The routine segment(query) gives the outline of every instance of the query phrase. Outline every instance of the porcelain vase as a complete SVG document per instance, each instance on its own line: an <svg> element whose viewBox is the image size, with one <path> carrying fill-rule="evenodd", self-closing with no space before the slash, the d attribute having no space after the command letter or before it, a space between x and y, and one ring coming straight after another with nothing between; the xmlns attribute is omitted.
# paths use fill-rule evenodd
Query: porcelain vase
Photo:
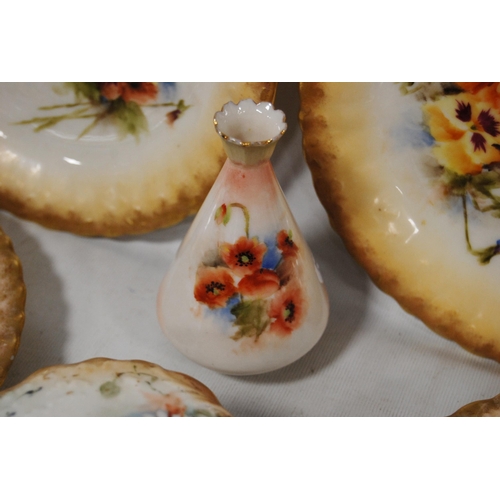
<svg viewBox="0 0 500 500"><path fill-rule="evenodd" d="M236 104L229 102L214 116L215 129L221 137L228 157L220 173L179 248L175 259L162 282L158 296L158 315L162 329L170 340L185 356L206 367L225 373L237 375L257 374L284 367L304 355L318 342L327 324L329 309L327 293L310 250L299 229L276 178L270 159L277 142L286 131L285 113L274 109L271 103L244 100Z"/></svg>

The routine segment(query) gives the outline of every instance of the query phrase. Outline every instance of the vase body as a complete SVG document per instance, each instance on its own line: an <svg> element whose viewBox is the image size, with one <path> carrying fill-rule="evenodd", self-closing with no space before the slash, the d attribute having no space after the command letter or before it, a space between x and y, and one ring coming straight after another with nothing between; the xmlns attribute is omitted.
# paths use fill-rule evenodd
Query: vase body
<svg viewBox="0 0 500 500"><path fill-rule="evenodd" d="M218 177L179 248L177 255L161 285L158 297L158 314L161 327L169 339L184 355L203 366L228 374L257 374L281 368L301 357L315 345L326 327L329 307L327 294L311 253L295 221L276 178L269 158L271 150L267 154L249 152L250 164L241 161L242 155L227 159Z"/></svg>

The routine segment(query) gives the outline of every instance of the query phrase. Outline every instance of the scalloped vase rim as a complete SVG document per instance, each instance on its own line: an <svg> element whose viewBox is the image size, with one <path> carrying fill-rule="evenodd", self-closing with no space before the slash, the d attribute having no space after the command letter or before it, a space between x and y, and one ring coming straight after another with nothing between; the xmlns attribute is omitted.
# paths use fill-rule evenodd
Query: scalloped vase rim
<svg viewBox="0 0 500 500"><path fill-rule="evenodd" d="M220 111L216 112L213 120L216 132L224 141L238 146L247 147L264 147L277 142L283 136L287 129L286 117L283 111L274 108L273 104L267 101L262 101L257 103L251 98L241 100L237 103L230 101L225 104ZM245 140L235 136L246 133L240 130L235 133L229 133L228 129L234 128L236 120L227 120L234 114L240 115L249 115L244 118L248 122L247 118L253 118L256 125L259 125L259 130L267 128L271 137L257 140L255 139ZM262 112L263 107L267 112L266 114ZM271 127L275 128L272 132ZM221 128L225 128L224 132Z"/></svg>

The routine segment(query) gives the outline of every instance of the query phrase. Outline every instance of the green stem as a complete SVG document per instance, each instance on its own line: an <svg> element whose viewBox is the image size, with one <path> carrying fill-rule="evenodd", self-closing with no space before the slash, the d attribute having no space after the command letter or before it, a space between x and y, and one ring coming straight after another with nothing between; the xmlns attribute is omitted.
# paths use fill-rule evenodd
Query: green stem
<svg viewBox="0 0 500 500"><path fill-rule="evenodd" d="M56 124L63 120L68 119L73 119L87 117L81 115L89 110L91 106L87 106L86 108L82 108L66 114L49 117L36 117L32 119L20 121L13 124L18 125L22 125L29 124L42 123L35 130L37 131L42 129Z"/></svg>
<svg viewBox="0 0 500 500"><path fill-rule="evenodd" d="M243 205L239 203L232 203L231 202L230 207L238 208L242 209L245 219L245 229L246 237L249 238L249 231L250 215L248 209Z"/></svg>
<svg viewBox="0 0 500 500"><path fill-rule="evenodd" d="M92 105L92 103L88 102L76 102L78 103L63 104L59 105L47 106L42 106L37 109L41 110L50 110L64 108L68 108L85 105Z"/></svg>
<svg viewBox="0 0 500 500"><path fill-rule="evenodd" d="M464 219L465 237L468 249L468 251L474 254L474 252L471 245L469 236L468 221L468 214L466 204L466 195L464 194L461 196L462 200L463 213Z"/></svg>
<svg viewBox="0 0 500 500"><path fill-rule="evenodd" d="M494 256L498 254L499 249L498 245L493 245L480 250L473 249L470 240L468 224L468 216L466 204L466 196L464 193L462 196L462 203L464 220L465 236L468 252L475 256L476 256L481 264L488 264Z"/></svg>
<svg viewBox="0 0 500 500"><path fill-rule="evenodd" d="M100 113L92 115L94 118L93 122L86 127L79 135L77 139L80 139L88 133L102 120L109 114L107 110L102 113Z"/></svg>
<svg viewBox="0 0 500 500"><path fill-rule="evenodd" d="M178 104L171 102L167 102L169 103L159 103L147 104L143 104L142 107L177 107L178 105Z"/></svg>

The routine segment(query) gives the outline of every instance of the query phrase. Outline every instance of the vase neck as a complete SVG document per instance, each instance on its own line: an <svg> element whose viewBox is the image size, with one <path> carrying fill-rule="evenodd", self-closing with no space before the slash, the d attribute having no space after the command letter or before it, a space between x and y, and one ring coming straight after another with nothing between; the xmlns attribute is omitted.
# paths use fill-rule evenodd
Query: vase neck
<svg viewBox="0 0 500 500"><path fill-rule="evenodd" d="M273 153L276 146L276 142L265 145L247 145L249 146L238 145L228 142L223 139L223 143L224 149L229 159L235 164L247 166L253 166L265 161L269 161Z"/></svg>
<svg viewBox="0 0 500 500"><path fill-rule="evenodd" d="M222 139L224 148L228 157L235 163L251 166L270 159L277 142L285 132L287 127L284 112L275 109L271 103L267 102L256 103L250 99L245 99L236 104L232 102L226 103L220 112L215 113L214 124L217 132Z"/></svg>

